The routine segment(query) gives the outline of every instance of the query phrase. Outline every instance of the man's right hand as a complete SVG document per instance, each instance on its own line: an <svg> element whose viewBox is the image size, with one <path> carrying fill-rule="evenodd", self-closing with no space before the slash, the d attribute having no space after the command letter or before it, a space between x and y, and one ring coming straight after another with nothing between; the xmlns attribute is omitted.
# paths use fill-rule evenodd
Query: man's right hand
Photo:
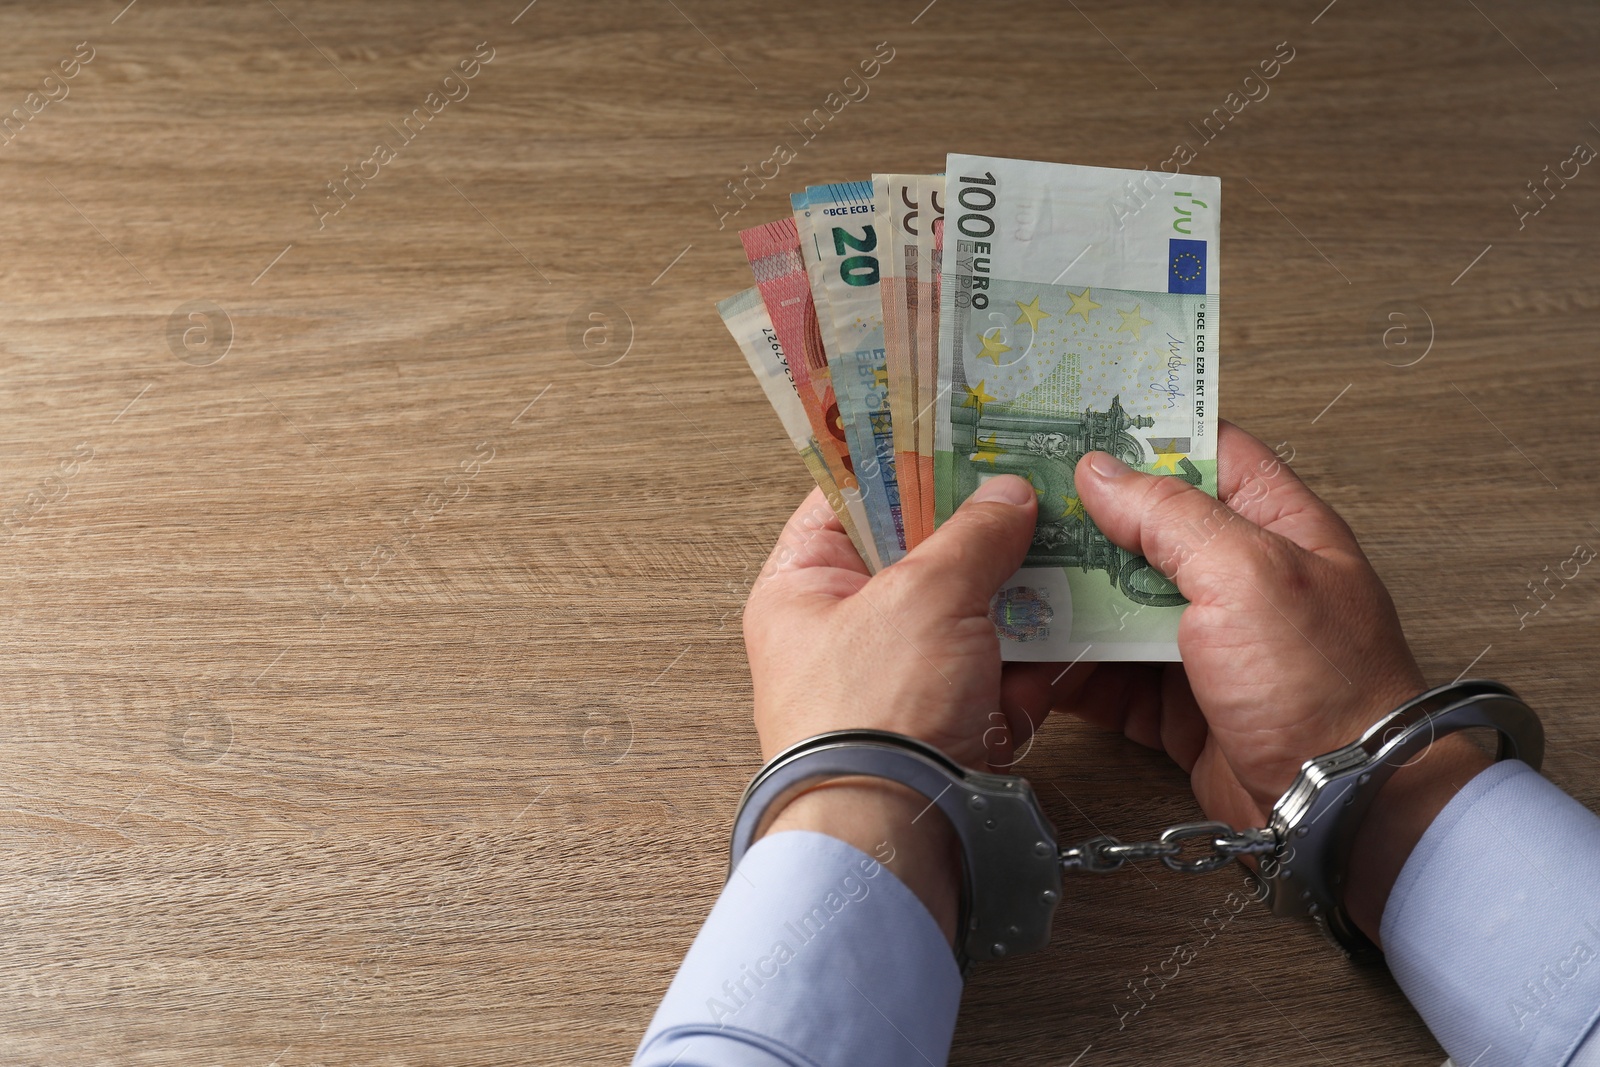
<svg viewBox="0 0 1600 1067"><path fill-rule="evenodd" d="M1180 665L1102 664L1064 710L1169 753L1190 775L1195 795L1208 816L1238 827L1261 825L1306 760L1353 742L1376 720L1427 688L1406 642L1392 601L1346 524L1263 443L1225 421L1219 426L1218 500L1178 479L1137 473L1106 453L1089 453L1076 466L1076 488L1091 517L1114 543L1144 556L1190 600L1179 627ZM1406 856L1449 797L1488 761L1468 741L1446 738L1390 780L1357 834L1346 904L1355 922L1376 942L1384 903Z"/></svg>

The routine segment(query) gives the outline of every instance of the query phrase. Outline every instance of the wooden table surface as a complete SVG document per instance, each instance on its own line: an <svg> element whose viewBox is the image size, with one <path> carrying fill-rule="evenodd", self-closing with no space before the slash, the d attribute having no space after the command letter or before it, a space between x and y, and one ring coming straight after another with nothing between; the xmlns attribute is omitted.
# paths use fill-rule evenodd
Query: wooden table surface
<svg viewBox="0 0 1600 1067"><path fill-rule="evenodd" d="M1550 777L1590 805L1600 804L1600 733L1592 713L1599 579L1592 563L1536 601L1529 589L1600 541L1596 437L1600 172L1569 159L1600 143L1594 7L1487 0L984 5L968 0L766 5L687 0L457 4L80 0L4 7L1 24L0 470L0 1062L7 1064L591 1064L626 1060L719 887L730 812L757 761L738 618L745 589L808 480L711 305L750 283L735 230L785 214L788 189L880 171L935 171L948 149L1126 167L1158 166L1183 141L1227 190L1222 413L1296 455L1295 466L1355 527L1392 590L1429 678L1491 675L1518 687L1547 719ZM961 1064L1437 1064L1443 1055L1385 974L1350 970L1305 929L1247 909L1208 942L1200 927L1237 881L1151 871L1073 882L1049 952L974 975L951 1061ZM1183 776L1157 755L1064 721L1051 724L1027 768L1063 834L1141 836L1196 813ZM1186 942L1204 951L1157 999L1118 1029L1135 981ZM795 131L883 41L893 58L807 142ZM726 185L759 167L783 141L798 154L735 215ZM1232 113L1246 73L1290 53L1263 97ZM1208 143L1198 132L1214 108L1227 121Z"/></svg>

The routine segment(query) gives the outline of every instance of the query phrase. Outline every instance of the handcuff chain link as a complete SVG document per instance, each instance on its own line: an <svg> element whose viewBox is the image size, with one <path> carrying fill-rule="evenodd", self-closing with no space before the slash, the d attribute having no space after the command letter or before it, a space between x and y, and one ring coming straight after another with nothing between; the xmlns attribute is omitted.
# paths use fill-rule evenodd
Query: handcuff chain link
<svg viewBox="0 0 1600 1067"><path fill-rule="evenodd" d="M1273 854L1279 843L1275 832L1266 828L1236 830L1224 823L1209 821L1175 825L1165 830L1156 841L1125 843L1109 835L1100 835L1060 850L1059 859L1063 873L1108 873L1119 869L1127 862L1158 860L1171 870L1186 873L1208 873L1222 868L1240 856ZM1185 840L1206 838L1211 852L1193 859L1182 859Z"/></svg>

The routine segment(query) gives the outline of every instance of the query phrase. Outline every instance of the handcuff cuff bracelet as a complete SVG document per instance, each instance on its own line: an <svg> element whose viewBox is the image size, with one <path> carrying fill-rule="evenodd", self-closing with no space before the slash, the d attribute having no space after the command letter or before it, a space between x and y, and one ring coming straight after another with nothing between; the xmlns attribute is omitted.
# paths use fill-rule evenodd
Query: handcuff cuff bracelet
<svg viewBox="0 0 1600 1067"><path fill-rule="evenodd" d="M779 753L760 770L745 791L733 826L728 877L787 800L828 779L859 775L887 778L913 789L944 814L961 844L963 875L955 954L962 966L1043 949L1049 942L1054 909L1061 899L1063 871L1105 873L1131 860L1157 859L1173 870L1195 873L1214 871L1247 854L1261 857L1250 878L1265 891L1264 903L1277 916L1310 918L1349 957L1366 960L1381 954L1351 922L1342 904L1344 872L1357 828L1385 782L1435 739L1462 729L1489 728L1500 734L1496 760L1516 758L1538 770L1543 761L1544 737L1539 718L1509 688L1490 681L1464 681L1432 689L1396 709L1347 746L1307 761L1273 809L1268 827L1238 831L1220 822L1199 822L1170 827L1155 842L1126 844L1104 835L1064 848L1025 778L964 769L933 747L904 735L874 730L835 731L804 740ZM1206 838L1212 854L1183 860L1184 840Z"/></svg>

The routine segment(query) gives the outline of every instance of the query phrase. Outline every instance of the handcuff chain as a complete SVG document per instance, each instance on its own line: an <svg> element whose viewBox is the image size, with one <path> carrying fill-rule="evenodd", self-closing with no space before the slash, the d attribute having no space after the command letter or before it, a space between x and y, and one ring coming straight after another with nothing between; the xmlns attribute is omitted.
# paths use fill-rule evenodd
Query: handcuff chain
<svg viewBox="0 0 1600 1067"><path fill-rule="evenodd" d="M1165 830L1156 841L1125 843L1109 835L1100 835L1060 850L1059 859L1063 872L1082 873L1109 873L1132 861L1158 860L1172 870L1184 873L1208 873L1222 868L1240 856L1269 854L1276 851L1279 842L1276 832L1266 828L1236 830L1225 823L1208 821L1175 825ZM1211 853L1191 860L1179 859L1184 850L1183 841L1195 838L1207 838Z"/></svg>

